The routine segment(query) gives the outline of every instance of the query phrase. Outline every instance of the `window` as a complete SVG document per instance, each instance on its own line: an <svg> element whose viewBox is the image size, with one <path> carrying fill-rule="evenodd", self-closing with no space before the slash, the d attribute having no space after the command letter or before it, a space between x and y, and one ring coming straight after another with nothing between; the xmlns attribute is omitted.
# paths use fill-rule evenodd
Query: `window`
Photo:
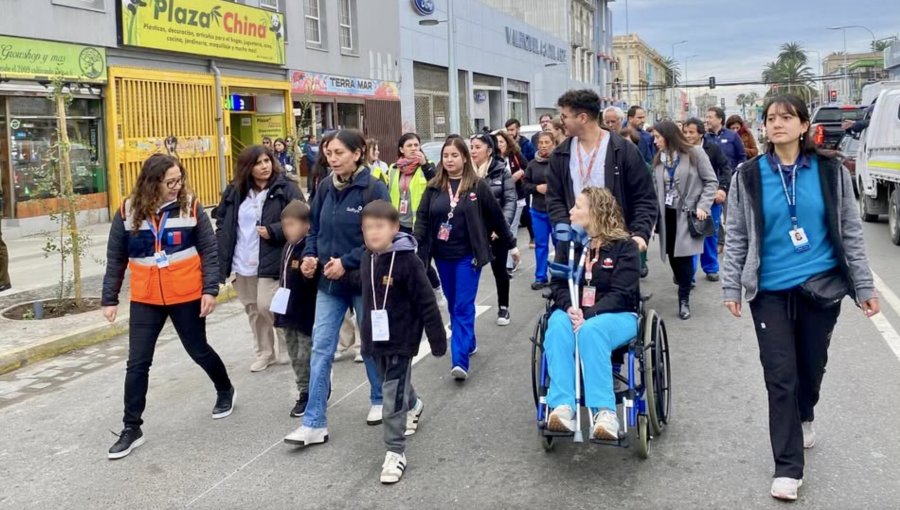
<svg viewBox="0 0 900 510"><path fill-rule="evenodd" d="M278 0L259 0L259 3L260 7L266 8L274 10L278 10L279 8L278 4Z"/></svg>
<svg viewBox="0 0 900 510"><path fill-rule="evenodd" d="M308 46L324 48L324 40L322 32L322 14L324 14L321 9L321 0L304 0L305 29L306 33L306 41Z"/></svg>
<svg viewBox="0 0 900 510"><path fill-rule="evenodd" d="M105 11L105 0L52 0L52 3L56 5L94 10Z"/></svg>
<svg viewBox="0 0 900 510"><path fill-rule="evenodd" d="M340 0L340 12L339 21L340 43L342 52L356 53L356 35L355 22L356 0Z"/></svg>

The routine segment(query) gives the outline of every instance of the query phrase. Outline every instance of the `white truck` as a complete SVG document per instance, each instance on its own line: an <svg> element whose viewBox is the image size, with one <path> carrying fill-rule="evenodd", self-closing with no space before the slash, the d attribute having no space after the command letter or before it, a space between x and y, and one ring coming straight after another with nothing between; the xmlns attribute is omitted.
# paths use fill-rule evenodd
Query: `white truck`
<svg viewBox="0 0 900 510"><path fill-rule="evenodd" d="M883 82L868 126L861 134L859 147L856 160L856 178L860 193L859 206L862 219L867 222L877 221L879 215L887 214L889 219L889 229L892 241L895 245L900 245L900 82Z"/></svg>

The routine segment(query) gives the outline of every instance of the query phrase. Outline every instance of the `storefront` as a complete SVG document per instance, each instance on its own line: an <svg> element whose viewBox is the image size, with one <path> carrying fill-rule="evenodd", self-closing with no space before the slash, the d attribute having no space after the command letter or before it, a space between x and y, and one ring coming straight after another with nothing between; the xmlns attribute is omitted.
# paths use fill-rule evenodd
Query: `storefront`
<svg viewBox="0 0 900 510"><path fill-rule="evenodd" d="M178 156L188 169L191 188L204 204L217 204L223 185L231 178L233 158L246 146L260 143L263 137L277 138L293 135L290 105L290 84L286 78L283 14L221 0L195 0L190 7L198 13L196 24L187 23L177 12L170 16L166 9L175 9L174 3L150 3L120 10L120 30L125 51L117 51L110 65L106 106L110 128L106 142L111 162L109 166L110 198L113 205L118 204L134 185L143 161L152 153L167 152ZM174 59L169 69L160 65L161 50L189 55ZM222 112L222 128L216 120L220 107Z"/></svg>
<svg viewBox="0 0 900 510"><path fill-rule="evenodd" d="M302 136L308 134L318 136L325 132L336 129L359 129L367 136L377 139L382 147L392 147L401 134L399 88L396 82L301 71L292 71L291 76L291 85L296 131ZM396 158L393 150L382 150L381 156L384 161L391 162Z"/></svg>
<svg viewBox="0 0 900 510"><path fill-rule="evenodd" d="M70 100L66 113L74 191L80 198L79 208L83 210L102 209L108 204L104 152L99 141L103 137L104 123L100 87L106 80L106 50L102 48L0 36L4 57L0 62L0 186L2 190L2 217L20 219L54 214L62 207L56 196L60 188L58 117L56 101L51 93L59 85Z"/></svg>

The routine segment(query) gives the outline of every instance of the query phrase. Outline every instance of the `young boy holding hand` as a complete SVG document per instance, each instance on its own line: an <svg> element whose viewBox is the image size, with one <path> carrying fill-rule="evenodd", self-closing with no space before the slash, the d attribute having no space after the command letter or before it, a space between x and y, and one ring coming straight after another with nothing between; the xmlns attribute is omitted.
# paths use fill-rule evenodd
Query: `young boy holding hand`
<svg viewBox="0 0 900 510"><path fill-rule="evenodd" d="M447 348L446 334L434 292L428 279L425 268L416 254L417 245L414 236L400 232L400 219L398 211L388 201L376 200L366 205L362 212L362 230L367 249L362 261L359 274L362 286L363 310L361 333L363 354L373 356L383 383L383 417L384 437L387 450L380 479L383 484L398 483L406 467L405 437L415 433L424 406L422 400L418 398L411 384L412 359L417 355L424 328L434 356L443 356Z"/></svg>

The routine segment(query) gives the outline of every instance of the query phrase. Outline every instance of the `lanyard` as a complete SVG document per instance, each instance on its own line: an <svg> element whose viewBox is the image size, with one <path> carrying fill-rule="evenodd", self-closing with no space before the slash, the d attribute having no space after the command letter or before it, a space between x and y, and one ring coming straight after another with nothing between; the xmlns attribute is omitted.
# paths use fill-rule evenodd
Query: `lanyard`
<svg viewBox="0 0 900 510"><path fill-rule="evenodd" d="M287 285L287 280L286 278L288 266L290 265L290 261L295 245L291 244L286 251L285 258L284 256L284 261L282 273L282 281L281 279L282 286Z"/></svg>
<svg viewBox="0 0 900 510"><path fill-rule="evenodd" d="M592 271L593 271L593 267L599 259L600 249L598 248L595 257L594 255L592 259L589 254L589 256L585 258L585 279L588 286L589 286L593 276ZM590 246L590 240L586 249L589 253L594 251Z"/></svg>
<svg viewBox="0 0 900 510"><path fill-rule="evenodd" d="M579 165L579 173L581 178L582 186L585 186L589 180L593 171L595 160L601 145L601 140L598 140L590 155L587 172L585 172L583 165L583 159L581 155L584 151L581 147L580 143L577 144L576 153Z"/></svg>
<svg viewBox="0 0 900 510"><path fill-rule="evenodd" d="M150 219L146 220L150 229L154 236L154 247L156 252L162 252L162 241L164 233L165 224L170 213L167 210L157 222L155 215Z"/></svg>
<svg viewBox="0 0 900 510"><path fill-rule="evenodd" d="M408 192L412 178L413 178L414 174L410 174L409 176L401 175L400 180L401 196L406 195Z"/></svg>
<svg viewBox="0 0 900 510"><path fill-rule="evenodd" d="M458 205L461 188L461 181L460 181L457 188L455 195L451 192L452 188L452 184L448 182L448 194L450 201L450 211L448 215L448 221L453 218L455 209Z"/></svg>
<svg viewBox="0 0 900 510"><path fill-rule="evenodd" d="M665 168L669 177L669 182L668 191L671 192L675 187L675 180L674 176L678 166L680 163L680 157L676 158L672 166L663 165Z"/></svg>
<svg viewBox="0 0 900 510"><path fill-rule="evenodd" d="M386 304L392 279L392 274L396 253L397 252L392 252L391 263L390 262L389 272L387 276L387 283L384 296L383 303L381 308L382 310L386 309ZM374 310L380 310L377 306L377 296L375 291L374 266L374 261L375 257L373 254L370 260L371 260L371 268L370 275L373 298L373 302Z"/></svg>
<svg viewBox="0 0 900 510"><path fill-rule="evenodd" d="M792 224L795 231L799 225L798 217L796 197L797 165L794 165L790 171L791 191L788 191L788 185L785 176L785 172L780 164L778 164L779 175L783 186L783 190L785 195Z"/></svg>

